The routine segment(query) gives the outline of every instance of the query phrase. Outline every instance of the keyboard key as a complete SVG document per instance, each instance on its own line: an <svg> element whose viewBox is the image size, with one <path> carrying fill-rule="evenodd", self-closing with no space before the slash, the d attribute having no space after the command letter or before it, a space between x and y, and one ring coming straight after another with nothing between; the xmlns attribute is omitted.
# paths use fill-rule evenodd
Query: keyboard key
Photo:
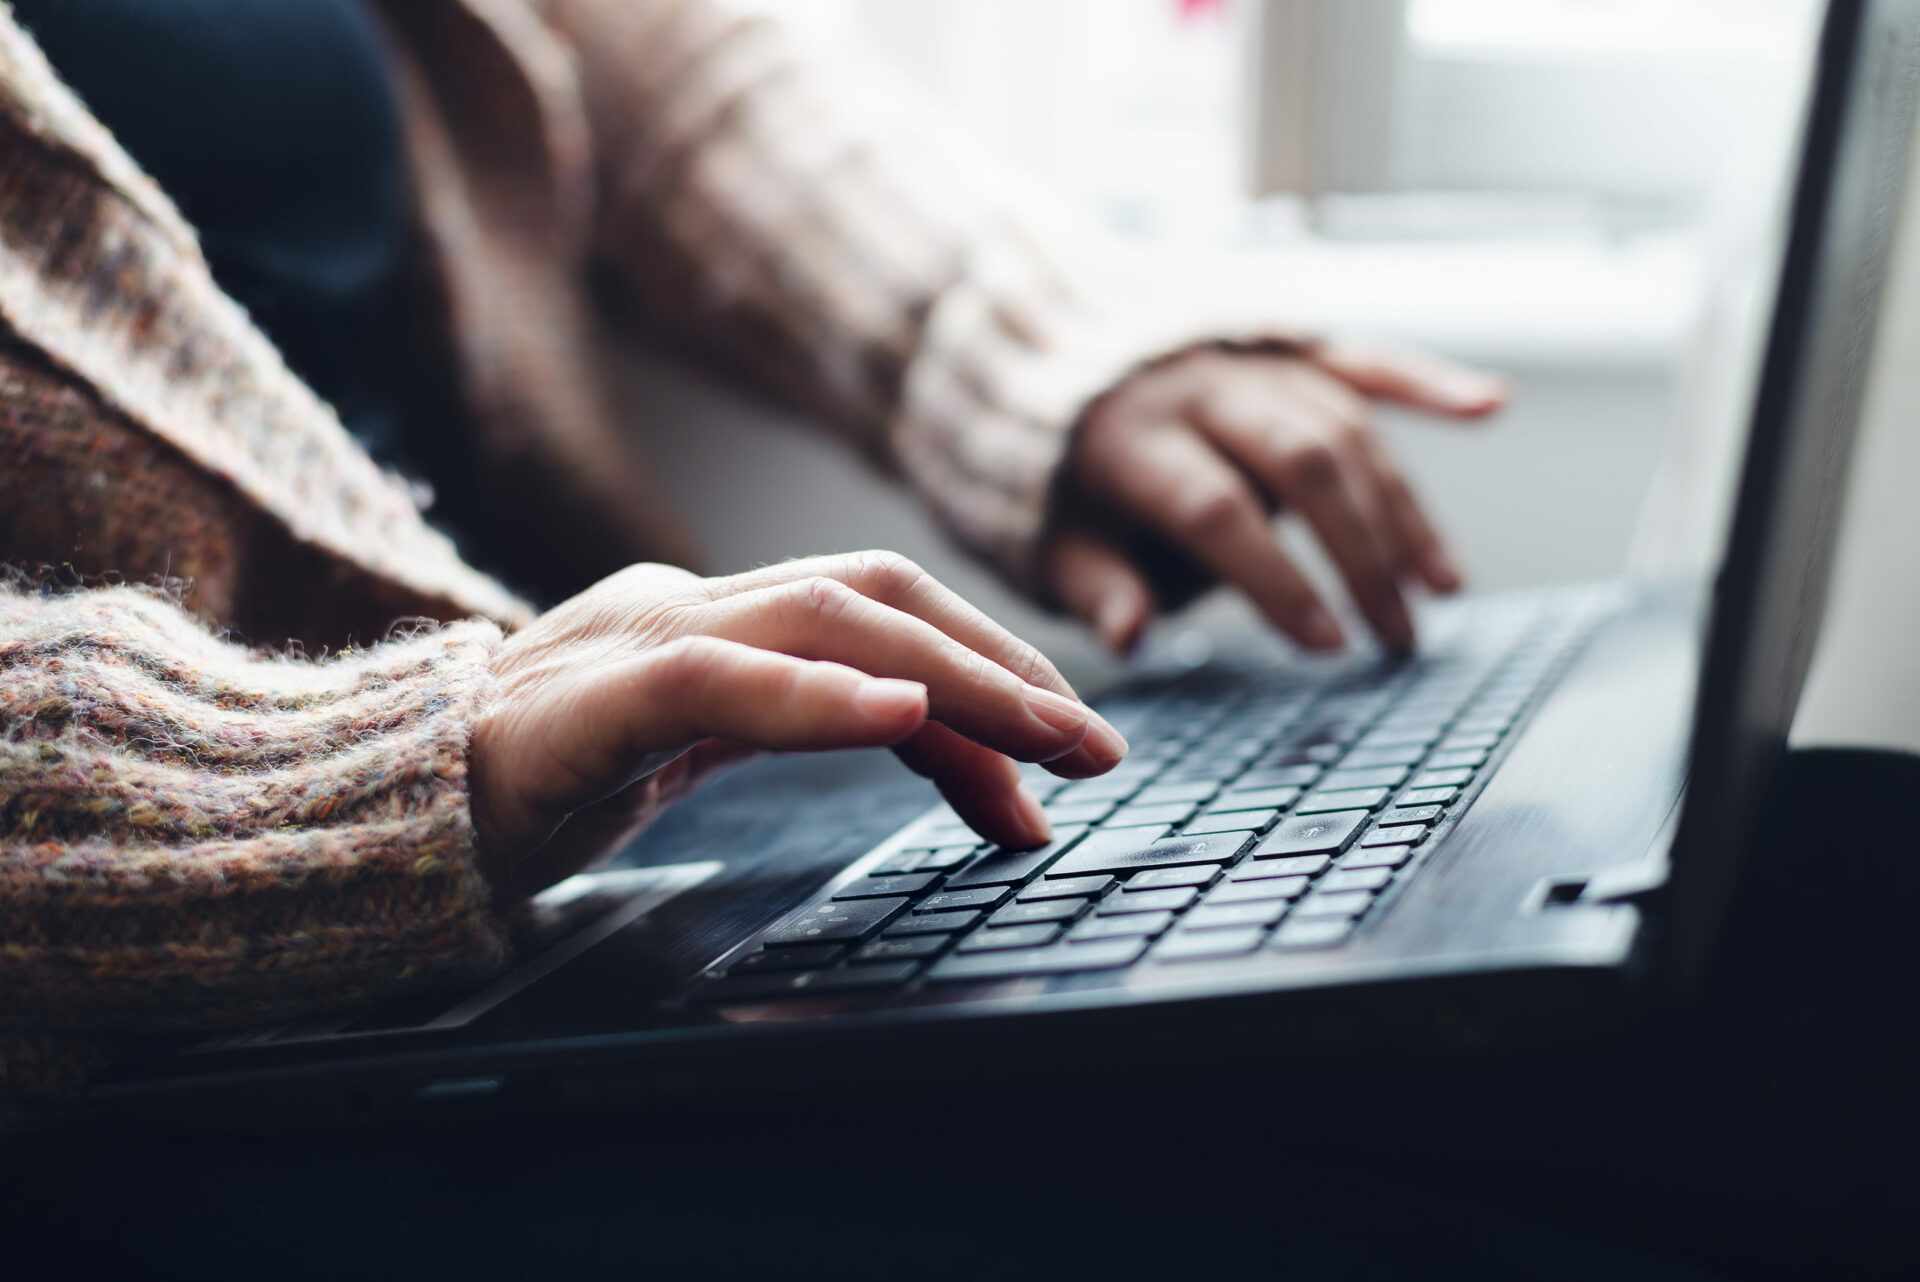
<svg viewBox="0 0 1920 1282"><path fill-rule="evenodd" d="M1340 769L1353 769L1394 766L1410 766L1418 763L1427 751L1424 744L1412 744L1380 748L1358 749L1348 754L1339 764Z"/></svg>
<svg viewBox="0 0 1920 1282"><path fill-rule="evenodd" d="M1369 816L1365 809L1340 812L1295 816L1281 821L1254 849L1252 857L1257 860L1275 856L1330 853L1340 851L1354 836Z"/></svg>
<svg viewBox="0 0 1920 1282"><path fill-rule="evenodd" d="M1122 967L1133 964L1146 950L1147 940L1135 937L1084 943L1068 943L1046 948L1016 950L978 954L954 954L936 963L926 976L930 982L946 982L1068 973Z"/></svg>
<svg viewBox="0 0 1920 1282"><path fill-rule="evenodd" d="M1498 744L1502 736L1496 732L1475 732L1467 733L1455 732L1447 737L1439 746L1441 751L1448 751L1482 749L1489 749Z"/></svg>
<svg viewBox="0 0 1920 1282"><path fill-rule="evenodd" d="M1225 883L1213 889L1203 900L1203 905L1228 904L1266 900L1295 898L1305 893L1309 886L1309 879L1303 876L1294 876Z"/></svg>
<svg viewBox="0 0 1920 1282"><path fill-rule="evenodd" d="M1391 788L1403 783L1409 771L1406 765L1361 769L1344 767L1331 771L1320 780L1315 790L1320 792L1332 792L1349 789Z"/></svg>
<svg viewBox="0 0 1920 1282"><path fill-rule="evenodd" d="M1269 926L1278 921L1287 911L1289 904L1287 900L1269 900L1246 903L1203 904L1192 909L1181 921L1182 932L1232 927Z"/></svg>
<svg viewBox="0 0 1920 1282"><path fill-rule="evenodd" d="M1069 852L1052 871L1053 875L1063 876L1102 872L1124 874L1149 868L1228 862L1249 842L1246 834L1234 833L1187 836L1154 841L1142 848L1129 848L1125 842L1118 841L1110 845L1098 844L1103 837L1124 838L1139 830L1121 830L1108 833L1097 833L1076 850Z"/></svg>
<svg viewBox="0 0 1920 1282"><path fill-rule="evenodd" d="M934 914L958 909L995 908L1012 894L1009 888L992 886L963 890L944 889L920 900L914 907L915 914Z"/></svg>
<svg viewBox="0 0 1920 1282"><path fill-rule="evenodd" d="M918 870L923 859L935 852L909 849L896 852L886 857L869 871L869 876L880 877L908 874Z"/></svg>
<svg viewBox="0 0 1920 1282"><path fill-rule="evenodd" d="M1269 787L1264 789L1228 791L1207 808L1208 813L1222 813L1236 810L1283 809L1292 804L1299 798L1301 791L1300 787Z"/></svg>
<svg viewBox="0 0 1920 1282"><path fill-rule="evenodd" d="M1395 804L1401 807L1410 806L1447 805L1456 799L1460 790L1456 787L1441 787L1412 790L1401 793Z"/></svg>
<svg viewBox="0 0 1920 1282"><path fill-rule="evenodd" d="M1158 783L1150 785L1131 799L1131 805L1157 805L1184 801L1191 802L1203 801L1210 797L1216 789L1215 784L1203 780L1173 783Z"/></svg>
<svg viewBox="0 0 1920 1282"><path fill-rule="evenodd" d="M1102 799L1073 803L1049 805L1045 807L1048 817L1056 826L1068 824L1090 824L1103 818L1114 808L1111 800Z"/></svg>
<svg viewBox="0 0 1920 1282"><path fill-rule="evenodd" d="M923 853L913 872L950 872L968 863L980 848L978 844L971 846L950 846Z"/></svg>
<svg viewBox="0 0 1920 1282"><path fill-rule="evenodd" d="M1167 962L1201 960L1242 955L1253 952L1260 946L1265 934L1263 928L1246 928L1177 933L1162 941L1155 949L1154 956L1157 961Z"/></svg>
<svg viewBox="0 0 1920 1282"><path fill-rule="evenodd" d="M1311 793L1295 805L1295 813L1304 815L1358 809L1369 809L1384 805L1390 793L1389 789L1383 787Z"/></svg>
<svg viewBox="0 0 1920 1282"><path fill-rule="evenodd" d="M912 914L901 919L886 929L883 937L890 938L916 935L957 933L971 928L984 916L984 910L970 910Z"/></svg>
<svg viewBox="0 0 1920 1282"><path fill-rule="evenodd" d="M1302 787L1312 784L1321 772L1320 766L1308 763L1294 765L1257 767L1243 775L1231 785L1229 791L1248 791L1271 787Z"/></svg>
<svg viewBox="0 0 1920 1282"><path fill-rule="evenodd" d="M1375 867L1392 868L1400 866L1411 857L1412 847L1405 845L1391 845L1373 847L1359 846L1340 857L1336 866L1342 869Z"/></svg>
<svg viewBox="0 0 1920 1282"><path fill-rule="evenodd" d="M908 982L920 968L918 960L901 960L842 967L813 973L804 986L804 993L835 993L890 988ZM797 993L802 986L796 985Z"/></svg>
<svg viewBox="0 0 1920 1282"><path fill-rule="evenodd" d="M1059 922L1044 922L1007 927L986 927L972 933L960 942L957 952L969 953L1007 949L1035 948L1048 944L1061 933L1062 927Z"/></svg>
<svg viewBox="0 0 1920 1282"><path fill-rule="evenodd" d="M1286 949L1324 948L1340 944L1352 934L1355 925L1353 918L1339 917L1305 918L1295 917L1282 924L1273 934L1271 942L1274 947Z"/></svg>
<svg viewBox="0 0 1920 1282"><path fill-rule="evenodd" d="M1162 910L1157 912L1128 914L1114 917L1087 917L1074 926L1067 936L1068 941L1079 942L1121 937L1156 937L1165 931L1175 920L1174 912Z"/></svg>
<svg viewBox="0 0 1920 1282"><path fill-rule="evenodd" d="M1328 873L1321 879L1316 889L1318 894L1329 895L1350 891L1375 891L1385 886L1393 877L1392 867L1379 866L1364 868L1349 868L1344 866Z"/></svg>
<svg viewBox="0 0 1920 1282"><path fill-rule="evenodd" d="M1154 842L1167 835L1168 828L1134 828L1108 831L1095 831L1079 844L1078 848L1049 870L1049 880L1087 874L1130 871L1138 865L1127 861L1144 855Z"/></svg>
<svg viewBox="0 0 1920 1282"><path fill-rule="evenodd" d="M1460 786L1472 779L1474 770L1466 768L1427 770L1418 774L1410 781L1409 786L1414 789L1421 789Z"/></svg>
<svg viewBox="0 0 1920 1282"><path fill-rule="evenodd" d="M1304 899L1296 906L1295 913L1298 917L1334 916L1356 917L1364 913L1372 902L1372 894L1365 892L1350 892L1334 894L1324 894L1317 891Z"/></svg>
<svg viewBox="0 0 1920 1282"><path fill-rule="evenodd" d="M1175 887L1157 890L1127 891L1107 897L1095 909L1096 915L1107 916L1139 912L1167 910L1176 912L1188 906L1199 896L1195 887Z"/></svg>
<svg viewBox="0 0 1920 1282"><path fill-rule="evenodd" d="M1103 827L1108 830L1133 827L1150 826L1164 827L1179 823L1192 813L1195 807L1193 803L1184 801L1157 805L1142 805L1130 804L1119 809L1107 819Z"/></svg>
<svg viewBox="0 0 1920 1282"><path fill-rule="evenodd" d="M814 906L783 925L777 927L762 939L763 948L830 942L849 942L863 940L883 928L904 911L909 902L905 897L828 903Z"/></svg>
<svg viewBox="0 0 1920 1282"><path fill-rule="evenodd" d="M1056 899L1052 900L1008 904L996 911L988 921L990 928L1046 922L1074 921L1085 909L1089 901L1082 899Z"/></svg>
<svg viewBox="0 0 1920 1282"><path fill-rule="evenodd" d="M1463 768L1477 768L1485 762L1489 754L1488 750L1484 748L1459 749L1436 752L1426 763L1429 769Z"/></svg>
<svg viewBox="0 0 1920 1282"><path fill-rule="evenodd" d="M1332 862L1327 855L1307 855L1264 859L1253 859L1242 863L1229 872L1228 877L1232 882L1289 877L1310 877L1323 871Z"/></svg>
<svg viewBox="0 0 1920 1282"><path fill-rule="evenodd" d="M902 937L884 937L866 942L848 958L849 965L856 965L927 958L943 950L949 942L944 935L918 935Z"/></svg>
<svg viewBox="0 0 1920 1282"><path fill-rule="evenodd" d="M1280 812L1276 810L1254 810L1219 814L1203 813L1182 827L1182 835L1193 836L1238 832L1252 834L1262 831L1276 819Z"/></svg>
<svg viewBox="0 0 1920 1282"><path fill-rule="evenodd" d="M752 953L733 962L726 972L730 975L737 975L816 968L830 962L840 951L842 945L834 944L796 946Z"/></svg>
<svg viewBox="0 0 1920 1282"><path fill-rule="evenodd" d="M1360 844L1364 847L1419 844L1427 835L1427 829L1423 824L1379 826L1364 836Z"/></svg>
<svg viewBox="0 0 1920 1282"><path fill-rule="evenodd" d="M1444 813L1442 807L1435 805L1392 808L1379 816L1379 825L1386 826L1416 824L1426 825L1437 821Z"/></svg>
<svg viewBox="0 0 1920 1282"><path fill-rule="evenodd" d="M1033 883L1021 891L1017 897L1020 902L1070 898L1092 898L1103 894L1117 883L1114 877L1106 875L1062 879L1046 878Z"/></svg>
<svg viewBox="0 0 1920 1282"><path fill-rule="evenodd" d="M1141 872L1127 882L1128 893L1135 893L1146 890L1191 886L1203 887L1211 884L1221 871L1217 865L1198 865L1198 866L1152 869Z"/></svg>
<svg viewBox="0 0 1920 1282"><path fill-rule="evenodd" d="M1392 729L1384 728L1370 733L1363 737L1356 746L1364 751L1379 748L1415 746L1425 747L1433 742L1441 732L1438 727L1426 727L1418 729L1406 728Z"/></svg>
<svg viewBox="0 0 1920 1282"><path fill-rule="evenodd" d="M1017 886L1025 883L1087 832L1084 826L1069 825L1055 827L1053 839L1046 845L1030 851L1012 852L995 848L983 858L950 878L945 889L955 889L996 885Z"/></svg>
<svg viewBox="0 0 1920 1282"><path fill-rule="evenodd" d="M880 898L895 896L911 896L929 888L938 880L938 875L931 873L911 873L891 876L872 876L844 887L834 893L833 898L837 900Z"/></svg>
<svg viewBox="0 0 1920 1282"><path fill-rule="evenodd" d="M1143 782L1142 776L1125 774L1114 771L1102 776L1072 782L1052 798L1053 804L1068 804L1094 799L1104 799L1116 802L1136 791Z"/></svg>

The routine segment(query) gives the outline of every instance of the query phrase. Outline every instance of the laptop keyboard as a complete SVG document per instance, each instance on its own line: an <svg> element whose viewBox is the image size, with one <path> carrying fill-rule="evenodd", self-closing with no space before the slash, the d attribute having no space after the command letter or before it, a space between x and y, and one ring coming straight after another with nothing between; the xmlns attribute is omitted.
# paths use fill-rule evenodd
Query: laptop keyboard
<svg viewBox="0 0 1920 1282"><path fill-rule="evenodd" d="M1039 850L1013 851L985 845L945 806L923 815L839 876L818 896L722 960L688 994L696 1002L744 1002L1216 961L1344 946L1381 914L1383 900L1412 876L1498 763L1501 750L1590 633L1595 611L1576 599L1557 609L1509 610L1439 655L1392 662L1318 681L1292 673L1201 668L1126 692L1101 708L1133 743L1128 758L1107 776L1068 782L1024 766L1022 770L1054 821L1054 840Z"/></svg>

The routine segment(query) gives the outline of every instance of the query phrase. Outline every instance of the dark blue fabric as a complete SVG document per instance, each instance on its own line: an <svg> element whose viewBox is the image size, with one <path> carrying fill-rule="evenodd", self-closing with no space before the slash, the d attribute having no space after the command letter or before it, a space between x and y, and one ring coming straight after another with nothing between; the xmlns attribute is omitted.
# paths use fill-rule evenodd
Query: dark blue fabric
<svg viewBox="0 0 1920 1282"><path fill-rule="evenodd" d="M378 454L396 455L404 326L400 269L407 236L407 183L400 114L376 32L358 0L14 0L15 15L40 43L56 70L175 201L198 232L217 281L250 312L294 368Z"/></svg>

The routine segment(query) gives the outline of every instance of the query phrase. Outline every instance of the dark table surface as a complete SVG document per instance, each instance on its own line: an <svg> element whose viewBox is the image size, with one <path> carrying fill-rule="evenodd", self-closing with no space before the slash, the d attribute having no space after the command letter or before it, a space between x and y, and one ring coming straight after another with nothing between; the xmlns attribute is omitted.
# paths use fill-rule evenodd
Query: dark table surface
<svg viewBox="0 0 1920 1282"><path fill-rule="evenodd" d="M1783 772L1705 995L1634 1036L1527 1059L1279 1072L1223 1063L1158 1080L1088 1067L1081 1079L684 1104L624 1117L461 1130L258 1138L132 1132L96 1123L13 1140L0 1147L0 1217L16 1262L58 1260L63 1276L562 1276L611 1269L671 1278L1044 1278L1261 1273L1308 1277L1639 1278L1920 1276L1916 1008L1920 850L1910 819L1920 801L1920 760L1888 753L1796 753ZM772 763L728 779L648 835L640 859L676 858L712 826L764 816L770 799L797 808L836 804L827 779L863 780L861 823L883 826L925 799L920 786L862 757L838 764Z"/></svg>

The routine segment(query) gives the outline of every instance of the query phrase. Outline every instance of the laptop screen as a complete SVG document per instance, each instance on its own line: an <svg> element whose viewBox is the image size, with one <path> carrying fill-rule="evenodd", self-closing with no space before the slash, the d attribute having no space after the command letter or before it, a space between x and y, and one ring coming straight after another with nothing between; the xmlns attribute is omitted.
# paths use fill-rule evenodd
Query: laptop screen
<svg viewBox="0 0 1920 1282"><path fill-rule="evenodd" d="M1689 770L1688 792L1673 872L1674 907L1686 946L1703 947L1720 910L1792 721L1822 618L1845 480L1878 318L1880 295L1906 175L1916 84L1920 79L1920 0L1832 0L1825 20L1770 324L1724 558L1714 589Z"/></svg>

